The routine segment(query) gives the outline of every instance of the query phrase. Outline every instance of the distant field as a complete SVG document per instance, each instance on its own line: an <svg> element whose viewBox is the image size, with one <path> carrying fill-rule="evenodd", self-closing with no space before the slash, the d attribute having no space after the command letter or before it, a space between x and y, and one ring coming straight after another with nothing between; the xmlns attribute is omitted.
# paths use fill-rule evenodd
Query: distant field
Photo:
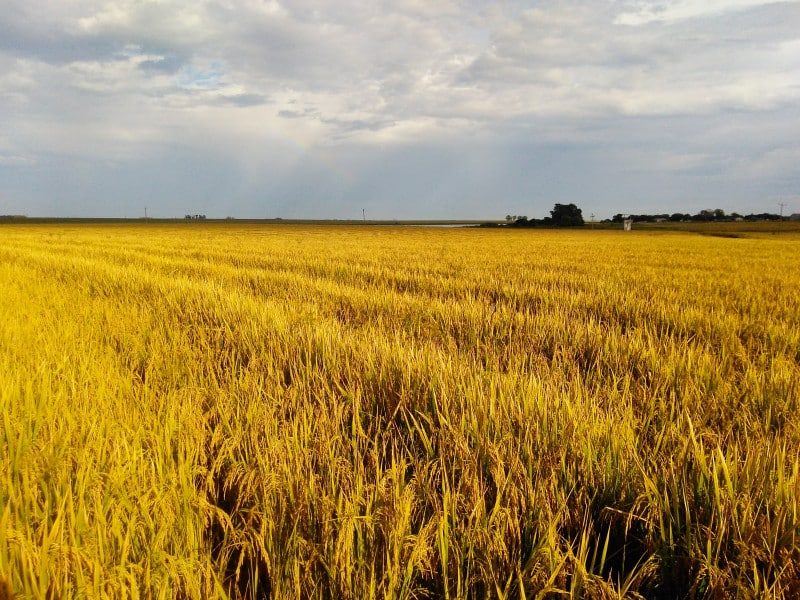
<svg viewBox="0 0 800 600"><path fill-rule="evenodd" d="M798 598L800 585L800 235L763 229L706 228L703 233L738 233L736 238L637 228L631 232L230 224L0 224L0 596L5 580L21 598L620 598Z"/></svg>
<svg viewBox="0 0 800 600"><path fill-rule="evenodd" d="M23 224L58 224L69 225L88 224L145 225L184 224L190 226L218 224L233 225L248 225L252 224L269 225L401 225L428 226L468 226L486 223L500 224L506 222L502 220L478 220L472 219L450 220L438 219L426 220L422 219L406 220L378 220L344 219L335 220L327 219L284 219L280 218L252 219L219 218L215 219L155 218L68 218L42 217L30 218L22 216L8 216L0 215L0 224L6 223Z"/></svg>
<svg viewBox="0 0 800 600"><path fill-rule="evenodd" d="M746 237L750 237L754 234L800 233L800 221L786 221L722 222L711 222L707 223L699 222L673 223L669 222L657 223L640 223L634 224L634 229L651 230L667 230L684 231L697 233L718 234L723 233L742 234Z"/></svg>

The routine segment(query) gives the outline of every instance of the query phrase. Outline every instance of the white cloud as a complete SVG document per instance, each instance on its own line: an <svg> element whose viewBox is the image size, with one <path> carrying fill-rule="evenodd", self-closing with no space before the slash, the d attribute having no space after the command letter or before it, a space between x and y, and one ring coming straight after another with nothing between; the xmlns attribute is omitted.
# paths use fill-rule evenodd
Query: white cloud
<svg viewBox="0 0 800 600"><path fill-rule="evenodd" d="M771 4L775 0L673 0L667 3L660 1L645 0L634 3L632 7L617 16L615 23L619 24L636 26L656 22L669 22L678 21L701 17L708 17L734 11Z"/></svg>

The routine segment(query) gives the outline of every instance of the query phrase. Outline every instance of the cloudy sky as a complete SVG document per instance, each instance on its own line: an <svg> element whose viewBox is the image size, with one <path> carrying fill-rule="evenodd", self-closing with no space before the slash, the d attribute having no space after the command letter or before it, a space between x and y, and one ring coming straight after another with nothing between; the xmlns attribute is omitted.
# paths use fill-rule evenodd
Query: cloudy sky
<svg viewBox="0 0 800 600"><path fill-rule="evenodd" d="M501 218L508 213L544 216L555 202L574 202L599 218L618 212L691 211L719 207L729 211L777 211L783 201L787 212L800 212L800 2L761 2L757 0L594 1L364 0L3 0L0 16L0 214L20 213L32 216L142 216L180 216L189 212L214 216L359 218L363 207L372 218Z"/></svg>

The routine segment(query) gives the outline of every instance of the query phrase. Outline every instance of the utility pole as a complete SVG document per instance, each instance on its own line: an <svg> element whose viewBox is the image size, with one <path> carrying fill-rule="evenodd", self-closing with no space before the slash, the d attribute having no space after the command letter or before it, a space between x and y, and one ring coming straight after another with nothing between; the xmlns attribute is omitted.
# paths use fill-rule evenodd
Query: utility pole
<svg viewBox="0 0 800 600"><path fill-rule="evenodd" d="M590 218L591 228L593 229L595 221L595 215L593 212L590 216Z"/></svg>
<svg viewBox="0 0 800 600"><path fill-rule="evenodd" d="M146 219L148 218L147 211L147 206L145 206L144 209L144 218Z"/></svg>
<svg viewBox="0 0 800 600"><path fill-rule="evenodd" d="M366 209L362 208L362 219L364 223L366 223L365 210Z"/></svg>
<svg viewBox="0 0 800 600"><path fill-rule="evenodd" d="M780 211L780 215L782 221L783 215L783 211L786 205L785 203L781 202L779 203Z"/></svg>

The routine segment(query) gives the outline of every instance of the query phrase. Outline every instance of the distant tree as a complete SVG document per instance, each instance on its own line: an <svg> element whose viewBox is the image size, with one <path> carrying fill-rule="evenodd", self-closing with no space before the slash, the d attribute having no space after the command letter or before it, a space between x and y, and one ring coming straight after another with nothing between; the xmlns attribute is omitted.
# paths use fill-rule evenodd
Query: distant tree
<svg viewBox="0 0 800 600"><path fill-rule="evenodd" d="M707 209L703 209L690 218L694 221L709 221L713 219L713 210Z"/></svg>
<svg viewBox="0 0 800 600"><path fill-rule="evenodd" d="M584 226L584 221L581 209L574 204L562 204L556 203L550 212L551 218L551 224L555 226L561 227Z"/></svg>

